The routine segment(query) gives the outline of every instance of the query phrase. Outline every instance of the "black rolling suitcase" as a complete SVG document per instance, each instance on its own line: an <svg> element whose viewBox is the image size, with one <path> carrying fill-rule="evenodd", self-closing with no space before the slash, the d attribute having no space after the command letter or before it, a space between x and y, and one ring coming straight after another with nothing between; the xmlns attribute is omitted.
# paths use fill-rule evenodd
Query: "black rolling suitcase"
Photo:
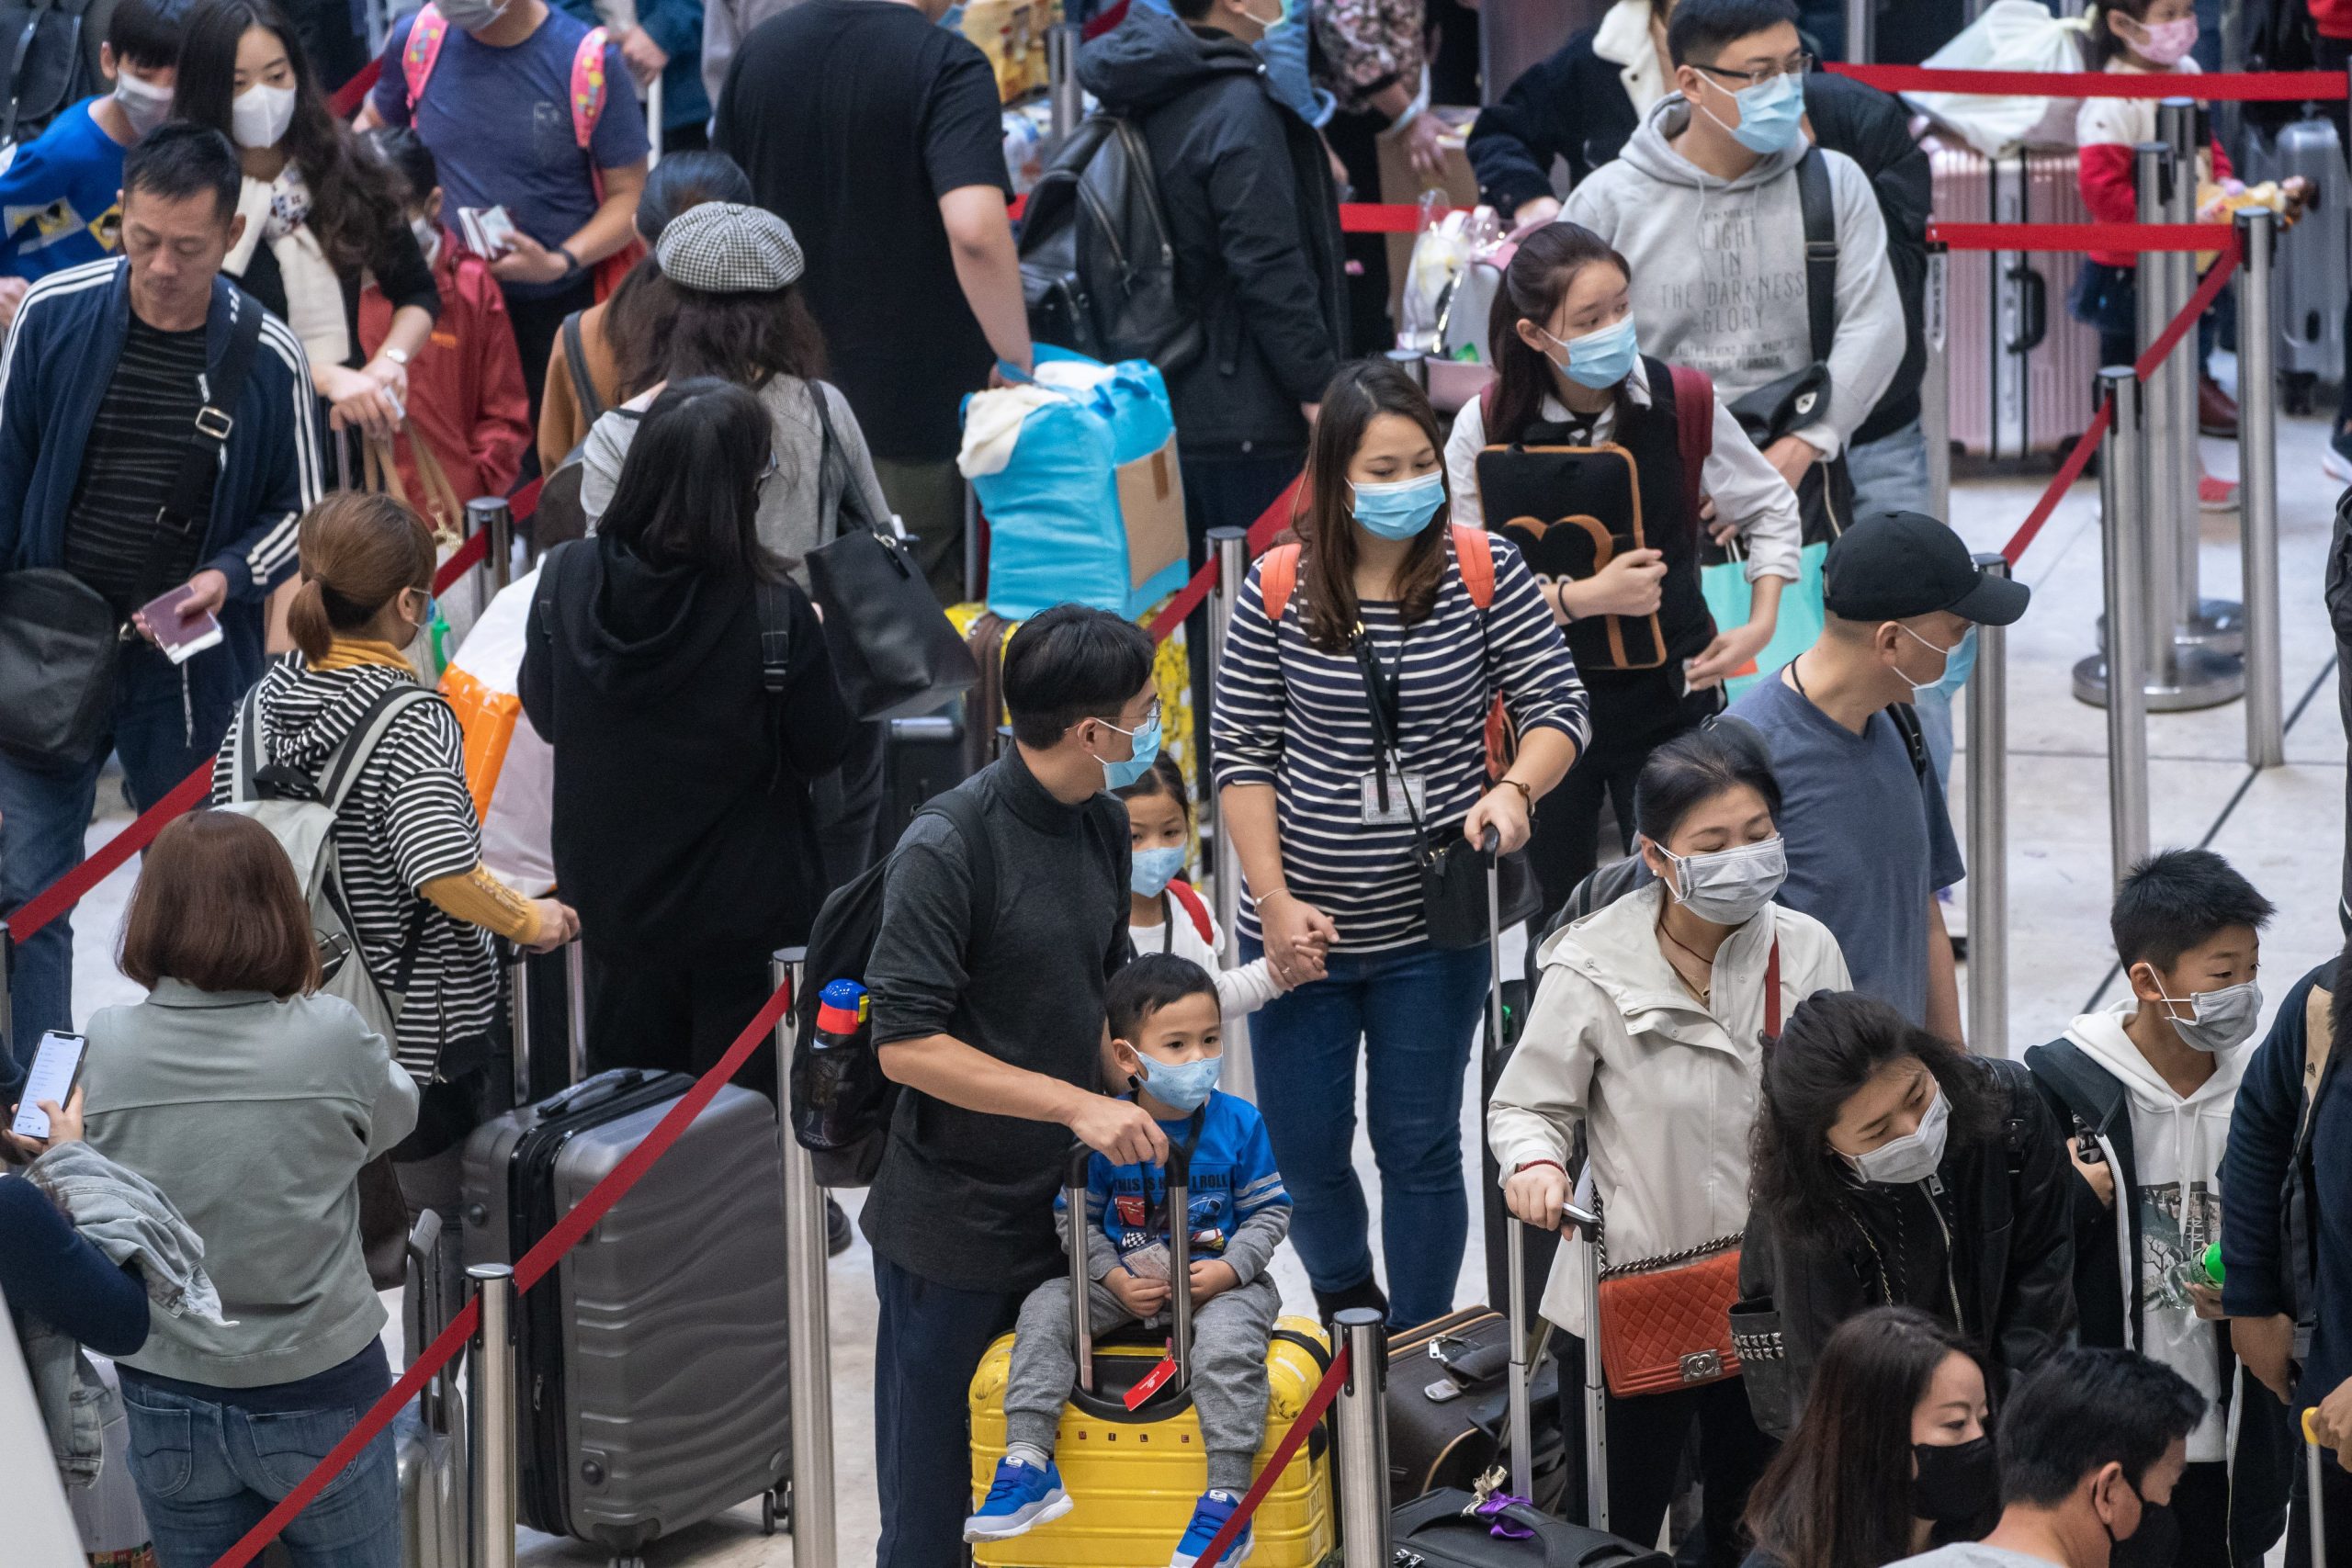
<svg viewBox="0 0 2352 1568"><path fill-rule="evenodd" d="M1560 1520L1532 1507L1514 1503L1500 1510L1499 1520L1476 1514L1476 1500L1471 1494L1450 1490L1431 1493L1396 1511L1392 1518L1392 1568L1666 1568L1670 1561L1666 1554L1596 1530ZM1494 1534L1498 1521L1508 1530L1529 1532L1524 1536Z"/></svg>

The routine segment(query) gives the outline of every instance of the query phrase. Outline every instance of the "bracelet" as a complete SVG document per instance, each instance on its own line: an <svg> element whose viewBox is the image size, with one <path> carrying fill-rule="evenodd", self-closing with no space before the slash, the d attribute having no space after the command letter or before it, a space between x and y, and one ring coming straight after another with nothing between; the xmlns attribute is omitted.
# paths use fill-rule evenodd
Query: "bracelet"
<svg viewBox="0 0 2352 1568"><path fill-rule="evenodd" d="M1508 785L1516 788L1521 793L1525 808L1532 816L1532 796L1531 787L1524 782L1507 775L1497 781L1497 786Z"/></svg>
<svg viewBox="0 0 2352 1568"><path fill-rule="evenodd" d="M562 257L567 265L566 277L577 275L583 270L582 265L567 245L560 245L555 248L555 253Z"/></svg>
<svg viewBox="0 0 2352 1568"><path fill-rule="evenodd" d="M1559 1161L1548 1158L1536 1158L1524 1161L1514 1168L1511 1173L1514 1176L1533 1168L1547 1166L1559 1170L1566 1176L1565 1167Z"/></svg>

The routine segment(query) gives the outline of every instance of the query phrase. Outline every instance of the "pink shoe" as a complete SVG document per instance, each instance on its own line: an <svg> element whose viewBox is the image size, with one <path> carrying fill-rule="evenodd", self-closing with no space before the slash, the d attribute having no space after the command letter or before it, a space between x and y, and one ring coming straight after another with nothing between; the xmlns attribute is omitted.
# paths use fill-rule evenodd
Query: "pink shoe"
<svg viewBox="0 0 2352 1568"><path fill-rule="evenodd" d="M2198 497L2200 509L2207 512L2222 513L2235 510L2238 505L2238 487L2235 482L2218 479L2209 474L2200 474L2198 486Z"/></svg>

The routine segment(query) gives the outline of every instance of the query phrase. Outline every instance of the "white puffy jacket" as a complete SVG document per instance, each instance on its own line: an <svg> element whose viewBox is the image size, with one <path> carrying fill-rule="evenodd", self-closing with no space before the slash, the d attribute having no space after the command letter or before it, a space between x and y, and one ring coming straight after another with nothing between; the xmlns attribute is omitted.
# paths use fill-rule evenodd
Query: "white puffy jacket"
<svg viewBox="0 0 2352 1568"><path fill-rule="evenodd" d="M1757 1106L1766 967L1776 937L1781 952L1781 1018L1814 991L1850 989L1849 975L1835 939L1821 921L1775 904L1730 934L1714 957L1711 1010L1688 992L1662 952L1656 930L1665 889L1653 881L1550 937L1539 953L1542 976L1522 1036L1487 1108L1487 1134L1505 1179L1526 1161L1547 1159L1567 1166L1574 1122L1587 1122L1591 1180L1598 1189L1611 1264L1658 1257L1743 1234L1748 1213L1749 1134ZM1580 1336L1585 1330L1580 1238L1561 1247L1542 1301L1545 1319Z"/></svg>

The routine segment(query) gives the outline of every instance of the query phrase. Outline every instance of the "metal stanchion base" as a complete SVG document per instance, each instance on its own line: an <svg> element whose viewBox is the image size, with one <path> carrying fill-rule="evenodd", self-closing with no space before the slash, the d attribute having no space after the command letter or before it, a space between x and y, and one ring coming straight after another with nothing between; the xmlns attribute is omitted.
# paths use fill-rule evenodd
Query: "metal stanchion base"
<svg viewBox="0 0 2352 1568"><path fill-rule="evenodd" d="M2171 675L2152 671L2145 683L2145 705L2151 712L2173 712L2199 709L2224 704L2243 696L2245 684L2243 660L2207 649L2184 646L2178 649ZM2107 676L2104 655L2094 655L2078 661L2073 674L2074 694L2079 702L2102 708L2106 705Z"/></svg>
<svg viewBox="0 0 2352 1568"><path fill-rule="evenodd" d="M2196 613L2176 630L2174 641L2177 648L2193 648L2230 656L2241 656L2245 649L2245 617L2242 604L2233 600L2202 599L2198 602ZM2095 622L2095 637L2104 646L2106 616L2102 613Z"/></svg>

